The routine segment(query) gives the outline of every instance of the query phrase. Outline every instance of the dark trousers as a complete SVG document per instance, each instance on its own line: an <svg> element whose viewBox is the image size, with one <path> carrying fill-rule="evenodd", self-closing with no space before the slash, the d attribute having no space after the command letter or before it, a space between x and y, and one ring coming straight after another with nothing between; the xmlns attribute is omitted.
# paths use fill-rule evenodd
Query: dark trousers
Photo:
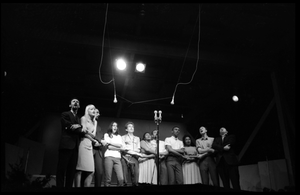
<svg viewBox="0 0 300 195"><path fill-rule="evenodd" d="M219 188L219 180L216 165L216 163L213 157L209 156L208 156L199 162L200 173L201 175L202 184L209 185L209 174L214 186L218 186Z"/></svg>
<svg viewBox="0 0 300 195"><path fill-rule="evenodd" d="M95 168L94 179L95 187L101 187L102 182L104 175L104 163L103 154L101 150L95 150L94 157Z"/></svg>
<svg viewBox="0 0 300 195"><path fill-rule="evenodd" d="M124 160L122 156L121 160L123 172L124 182L125 187L128 183L127 178L128 180L128 175L130 174L132 185L134 186L138 185L139 173L139 164L138 160L134 157L130 156L127 156L128 160L134 163L129 163Z"/></svg>
<svg viewBox="0 0 300 195"><path fill-rule="evenodd" d="M223 183L223 186L226 188L230 188L230 180L233 188L234 189L241 190L240 183L240 179L238 167L237 165L230 165L225 161L223 157L222 157L219 162L217 166L217 169Z"/></svg>
<svg viewBox="0 0 300 195"><path fill-rule="evenodd" d="M77 148L75 149L60 149L59 152L57 168L56 173L56 186L59 187L73 187L73 185L76 169L78 157L78 152Z"/></svg>
<svg viewBox="0 0 300 195"><path fill-rule="evenodd" d="M183 184L183 174L182 165L180 157L168 156L166 160L166 164L168 175L169 186L170 185Z"/></svg>
<svg viewBox="0 0 300 195"><path fill-rule="evenodd" d="M159 182L161 182L158 184L163 185L168 185L168 173L166 164L166 160L164 159L162 159L159 163L159 168L160 180Z"/></svg>

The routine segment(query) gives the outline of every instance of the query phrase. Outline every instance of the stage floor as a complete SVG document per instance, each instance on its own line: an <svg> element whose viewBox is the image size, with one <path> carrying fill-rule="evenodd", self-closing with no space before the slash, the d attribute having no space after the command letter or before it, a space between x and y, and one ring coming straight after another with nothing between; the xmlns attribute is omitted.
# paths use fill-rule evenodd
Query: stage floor
<svg viewBox="0 0 300 195"><path fill-rule="evenodd" d="M251 191L236 190L230 189L226 189L222 187L216 187L208 185L198 184L191 184L189 185L166 185L162 186L154 185L142 185L134 187L133 186L119 187L92 187L70 188L59 188L55 187L39 189L31 189L27 188L23 189L14 189L11 191L29 191L50 192L111 192L109 193L118 192L139 192L143 193L154 192L249 192Z"/></svg>

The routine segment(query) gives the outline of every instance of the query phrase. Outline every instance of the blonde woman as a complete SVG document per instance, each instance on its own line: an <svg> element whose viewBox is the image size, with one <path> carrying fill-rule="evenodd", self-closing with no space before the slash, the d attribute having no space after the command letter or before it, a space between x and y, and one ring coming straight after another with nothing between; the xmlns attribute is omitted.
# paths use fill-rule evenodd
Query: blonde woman
<svg viewBox="0 0 300 195"><path fill-rule="evenodd" d="M96 109L94 105L91 104L86 106L84 116L81 117L81 124L83 129L86 133L81 139L79 146L78 156L78 160L76 168L77 171L75 177L75 187L90 187L93 177L94 169L95 171L93 152L93 143L98 144L100 143L92 137L95 137L96 131L94 118L96 114L95 109Z"/></svg>

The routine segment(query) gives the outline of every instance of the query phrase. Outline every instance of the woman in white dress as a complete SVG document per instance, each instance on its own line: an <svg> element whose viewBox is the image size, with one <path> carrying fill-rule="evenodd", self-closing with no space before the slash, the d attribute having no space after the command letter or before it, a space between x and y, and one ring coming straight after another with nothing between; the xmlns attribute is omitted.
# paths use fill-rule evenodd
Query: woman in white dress
<svg viewBox="0 0 300 195"><path fill-rule="evenodd" d="M139 184L157 184L157 170L155 160L156 153L156 149L152 143L151 144L152 137L150 133L149 132L145 132L142 139L140 143L141 149L142 157L139 157L138 162L139 160Z"/></svg>
<svg viewBox="0 0 300 195"><path fill-rule="evenodd" d="M96 114L95 110L95 106L90 104L91 105L86 106L84 116L81 117L81 124L84 132L86 133L84 137L82 137L79 146L78 156L78 160L76 168L75 183L75 187L90 187L93 177L94 169L95 171L94 165L93 148L92 144L99 144L99 142L98 141L94 139L96 132L96 126L94 118Z"/></svg>
<svg viewBox="0 0 300 195"><path fill-rule="evenodd" d="M195 144L192 143L192 139L189 135L185 135L184 137L183 135L184 153L184 160L182 164L183 174L183 180L184 184L194 184L201 183L201 179L200 170L197 161L198 160L197 155L198 153L196 149Z"/></svg>

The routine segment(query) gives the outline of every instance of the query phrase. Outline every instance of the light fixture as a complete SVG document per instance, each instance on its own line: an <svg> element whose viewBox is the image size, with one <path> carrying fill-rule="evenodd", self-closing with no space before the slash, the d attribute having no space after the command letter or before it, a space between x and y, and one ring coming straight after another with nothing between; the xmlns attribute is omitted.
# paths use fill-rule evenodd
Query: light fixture
<svg viewBox="0 0 300 195"><path fill-rule="evenodd" d="M114 98L113 102L116 103L117 103L117 99L115 94L114 97Z"/></svg>
<svg viewBox="0 0 300 195"><path fill-rule="evenodd" d="M239 100L238 96L234 95L232 98L233 101L235 102L239 101Z"/></svg>
<svg viewBox="0 0 300 195"><path fill-rule="evenodd" d="M172 100L170 104L173 105L174 105L174 97L173 95Z"/></svg>
<svg viewBox="0 0 300 195"><path fill-rule="evenodd" d="M137 65L136 66L135 71L137 72L144 73L145 72L146 64L139 62L135 64Z"/></svg>
<svg viewBox="0 0 300 195"><path fill-rule="evenodd" d="M121 58L120 58L116 60L116 67L120 70L125 70L127 65L125 60Z"/></svg>

